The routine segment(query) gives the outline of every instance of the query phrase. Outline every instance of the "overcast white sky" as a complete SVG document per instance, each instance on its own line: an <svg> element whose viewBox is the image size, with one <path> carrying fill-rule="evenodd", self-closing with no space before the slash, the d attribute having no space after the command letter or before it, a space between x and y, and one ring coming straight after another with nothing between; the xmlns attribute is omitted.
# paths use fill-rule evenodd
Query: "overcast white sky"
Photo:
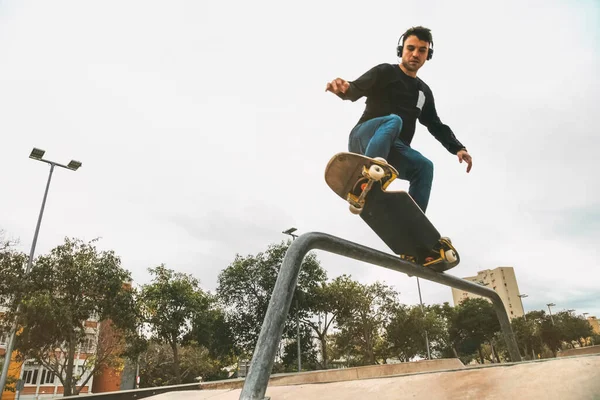
<svg viewBox="0 0 600 400"><path fill-rule="evenodd" d="M75 1L0 1L0 168L3 176L0 197L0 225L28 253L47 177L47 165L28 159L32 147L44 148L49 159L67 163L72 157L84 163L80 171L55 170L36 254L45 253L68 236L88 240L101 236L100 248L114 249L137 283L148 282L147 268L162 263L173 269L194 274L207 290L215 291L217 275L239 254L255 254L288 237L280 232L294 225L300 232L321 231L388 252L388 248L326 185L322 173L332 154L347 150L347 135L363 111L364 99L350 104L323 90L327 81L339 76L351 81L376 64L397 61L395 49L399 35L410 26L424 25L433 29L435 57L418 72L434 91L439 114L471 152L475 162L471 174L419 124L413 146L435 162L435 178L428 216L443 235L453 238L463 262L449 273L463 277L497 266L514 266L526 311L545 308L547 302L557 303L553 311L571 309L600 317L600 268L598 242L600 231L600 193L597 114L600 109L600 4L596 1L418 1L299 1ZM318 256L331 278L346 273L365 283L381 280L395 286L406 304L418 303L416 279L385 269L318 251ZM427 303L453 302L450 288L422 281L423 300ZM408 184L398 181L391 188L406 189Z"/></svg>

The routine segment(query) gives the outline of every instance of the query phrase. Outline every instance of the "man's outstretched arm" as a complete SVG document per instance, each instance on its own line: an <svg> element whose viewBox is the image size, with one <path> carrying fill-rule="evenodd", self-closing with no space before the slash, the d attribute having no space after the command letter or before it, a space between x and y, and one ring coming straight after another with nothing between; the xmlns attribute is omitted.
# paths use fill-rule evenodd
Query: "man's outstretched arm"
<svg viewBox="0 0 600 400"><path fill-rule="evenodd" d="M329 91L335 94L342 99L345 100L355 101L364 96L368 96L373 90L377 86L383 65L378 65L366 72L357 79L353 81L347 81L341 78L337 78L327 83L325 91Z"/></svg>

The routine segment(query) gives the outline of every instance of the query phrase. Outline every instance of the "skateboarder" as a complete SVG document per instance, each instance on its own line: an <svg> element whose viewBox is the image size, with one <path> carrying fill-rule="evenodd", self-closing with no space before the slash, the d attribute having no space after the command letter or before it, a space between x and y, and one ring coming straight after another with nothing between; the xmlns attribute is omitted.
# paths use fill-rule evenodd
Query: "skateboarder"
<svg viewBox="0 0 600 400"><path fill-rule="evenodd" d="M447 125L443 124L437 114L431 89L417 76L417 72L433 54L431 29L419 26L408 29L401 37L398 44L397 55L402 59L400 64L383 63L372 68L353 82L337 78L327 84L326 89L344 100L354 101L366 96L366 108L349 136L348 148L350 152L362 154L372 158L381 157L398 170L399 178L410 181L409 194L425 213L429 200L433 177L433 163L416 150L410 147L415 131L417 119L452 154L457 155L459 162L467 162L467 173L472 169L472 158Z"/></svg>

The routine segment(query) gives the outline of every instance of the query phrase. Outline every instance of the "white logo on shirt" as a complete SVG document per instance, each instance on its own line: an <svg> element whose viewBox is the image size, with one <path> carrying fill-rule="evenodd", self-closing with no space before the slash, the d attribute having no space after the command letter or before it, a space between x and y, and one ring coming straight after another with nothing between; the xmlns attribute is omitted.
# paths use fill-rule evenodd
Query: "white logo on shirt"
<svg viewBox="0 0 600 400"><path fill-rule="evenodd" d="M416 107L417 106L421 111L426 99L423 91L419 91L419 94L417 103Z"/></svg>

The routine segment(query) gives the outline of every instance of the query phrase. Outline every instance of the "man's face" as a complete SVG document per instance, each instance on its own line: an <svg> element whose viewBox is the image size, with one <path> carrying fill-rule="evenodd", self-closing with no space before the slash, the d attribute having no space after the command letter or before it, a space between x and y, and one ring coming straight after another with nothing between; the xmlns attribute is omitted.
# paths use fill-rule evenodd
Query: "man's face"
<svg viewBox="0 0 600 400"><path fill-rule="evenodd" d="M429 43L420 39L413 35L406 38L403 49L402 58L402 63L406 69L410 71L415 72L424 64L426 60L429 47Z"/></svg>

